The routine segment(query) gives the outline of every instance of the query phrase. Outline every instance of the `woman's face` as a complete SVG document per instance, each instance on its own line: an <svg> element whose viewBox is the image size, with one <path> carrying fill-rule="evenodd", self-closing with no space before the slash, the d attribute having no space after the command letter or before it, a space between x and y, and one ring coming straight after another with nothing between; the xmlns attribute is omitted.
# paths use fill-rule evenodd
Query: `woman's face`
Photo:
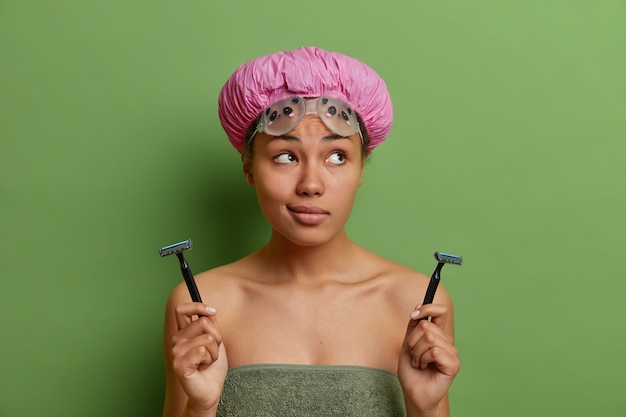
<svg viewBox="0 0 626 417"><path fill-rule="evenodd" d="M307 246L319 245L329 241L344 232L344 226L350 214L363 173L360 136L356 134L349 137L342 137L335 134L315 115L307 115L293 130L282 136L276 137L258 133L255 138L252 162L245 170L246 179L249 184L255 186L261 210L275 232L296 244Z"/></svg>

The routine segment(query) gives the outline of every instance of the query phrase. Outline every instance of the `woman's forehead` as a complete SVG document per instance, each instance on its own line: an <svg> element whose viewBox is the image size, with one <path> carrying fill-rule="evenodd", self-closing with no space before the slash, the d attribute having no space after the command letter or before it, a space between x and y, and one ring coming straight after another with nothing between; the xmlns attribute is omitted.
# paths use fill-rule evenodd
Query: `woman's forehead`
<svg viewBox="0 0 626 417"><path fill-rule="evenodd" d="M331 142L337 141L346 142L353 142L360 146L360 137L358 133L345 137L337 134L327 127L325 123L316 115L306 115L302 120L295 128L283 135L279 136L267 136L269 140L279 139L306 142L314 141Z"/></svg>

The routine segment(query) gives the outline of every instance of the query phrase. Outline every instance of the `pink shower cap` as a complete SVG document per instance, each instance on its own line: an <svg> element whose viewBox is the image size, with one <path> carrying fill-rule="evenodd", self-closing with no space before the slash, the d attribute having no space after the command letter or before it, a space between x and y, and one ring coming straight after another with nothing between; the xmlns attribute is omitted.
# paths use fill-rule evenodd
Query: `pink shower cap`
<svg viewBox="0 0 626 417"><path fill-rule="evenodd" d="M376 72L362 62L342 54L313 47L302 47L296 50L279 52L256 58L241 65L231 76L221 90L218 101L218 111L221 123L231 143L239 152L243 150L247 139L245 135L251 123L270 105L291 96L314 97L328 95L343 100L352 105L361 118L370 138L369 151L385 140L391 128L393 116L392 105L385 83Z"/></svg>

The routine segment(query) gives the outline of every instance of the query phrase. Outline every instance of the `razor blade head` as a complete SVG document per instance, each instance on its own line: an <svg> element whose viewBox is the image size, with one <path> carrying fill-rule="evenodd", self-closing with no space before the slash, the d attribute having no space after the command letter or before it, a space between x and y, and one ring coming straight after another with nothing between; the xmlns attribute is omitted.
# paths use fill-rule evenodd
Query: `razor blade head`
<svg viewBox="0 0 626 417"><path fill-rule="evenodd" d="M462 265L462 257L460 256L445 253L441 252L436 252L435 251L434 256L438 262L445 263L460 265Z"/></svg>
<svg viewBox="0 0 626 417"><path fill-rule="evenodd" d="M184 251L192 249L192 243L191 238L187 240L183 241L170 245L163 247L159 249L159 256L163 257L174 254L182 253Z"/></svg>

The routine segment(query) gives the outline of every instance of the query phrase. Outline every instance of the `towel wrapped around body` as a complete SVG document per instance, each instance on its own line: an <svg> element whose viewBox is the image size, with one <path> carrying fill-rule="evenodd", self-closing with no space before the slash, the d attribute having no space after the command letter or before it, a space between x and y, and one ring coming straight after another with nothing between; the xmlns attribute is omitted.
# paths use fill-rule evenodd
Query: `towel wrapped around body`
<svg viewBox="0 0 626 417"><path fill-rule="evenodd" d="M353 366L259 364L234 367L228 372L218 410L218 417L279 417L296 416L387 417L406 416L401 386L396 375L384 370L366 367Z"/></svg>

